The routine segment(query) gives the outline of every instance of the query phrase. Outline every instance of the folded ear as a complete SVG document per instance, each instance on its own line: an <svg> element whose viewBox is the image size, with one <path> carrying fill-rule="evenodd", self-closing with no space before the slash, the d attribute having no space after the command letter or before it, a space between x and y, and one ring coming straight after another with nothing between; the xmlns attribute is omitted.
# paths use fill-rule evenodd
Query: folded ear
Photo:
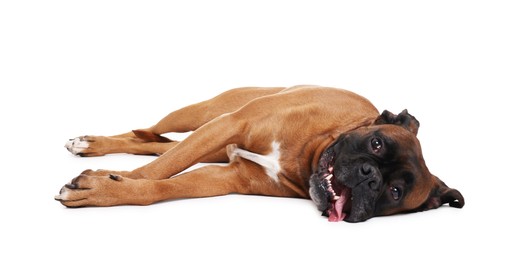
<svg viewBox="0 0 519 260"><path fill-rule="evenodd" d="M394 115L394 114L386 110L384 110L382 114L375 120L374 124L378 125L383 124L392 124L399 125L410 131L416 135L417 135L419 126L419 122L415 117L408 113L407 108L397 115Z"/></svg>
<svg viewBox="0 0 519 260"><path fill-rule="evenodd" d="M454 189L448 187L445 183L435 176L433 176L435 184L435 188L431 192L428 199L422 207L422 210L435 209L448 202L450 207L461 208L465 205L464 198L458 190Z"/></svg>

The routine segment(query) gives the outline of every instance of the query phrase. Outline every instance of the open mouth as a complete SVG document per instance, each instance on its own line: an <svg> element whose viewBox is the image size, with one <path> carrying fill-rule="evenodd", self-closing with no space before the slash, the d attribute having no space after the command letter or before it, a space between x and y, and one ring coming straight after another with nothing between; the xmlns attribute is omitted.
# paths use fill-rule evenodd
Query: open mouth
<svg viewBox="0 0 519 260"><path fill-rule="evenodd" d="M345 186L338 183L333 173L333 166L329 166L328 171L323 174L324 181L326 181L329 200L329 207L327 211L328 215L328 220L331 222L336 222L344 220L349 214L351 210L351 204L352 198L351 193L351 189Z"/></svg>
<svg viewBox="0 0 519 260"><path fill-rule="evenodd" d="M331 151L327 151L325 155L322 156L319 163L319 171L318 173L321 180L321 185L325 185L326 190L328 193L328 201L329 203L328 208L325 213L327 213L329 222L335 222L342 221L350 214L352 205L352 200L351 189L339 183L334 175L334 157Z"/></svg>

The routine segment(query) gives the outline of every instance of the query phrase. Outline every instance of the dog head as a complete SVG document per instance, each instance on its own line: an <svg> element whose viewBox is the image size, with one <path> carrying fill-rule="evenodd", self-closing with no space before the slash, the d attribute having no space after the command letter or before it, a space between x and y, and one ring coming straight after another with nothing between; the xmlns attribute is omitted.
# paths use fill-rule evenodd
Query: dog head
<svg viewBox="0 0 519 260"><path fill-rule="evenodd" d="M328 216L330 221L361 222L375 216L389 215L404 212L420 211L437 208L446 203L453 207L460 208L464 206L464 199L459 191L450 188L438 178L430 173L423 158L420 143L416 137L420 123L405 110L396 116L386 110L378 117L372 125L360 128L343 134L322 153L316 172L310 178L310 196L324 215Z"/></svg>

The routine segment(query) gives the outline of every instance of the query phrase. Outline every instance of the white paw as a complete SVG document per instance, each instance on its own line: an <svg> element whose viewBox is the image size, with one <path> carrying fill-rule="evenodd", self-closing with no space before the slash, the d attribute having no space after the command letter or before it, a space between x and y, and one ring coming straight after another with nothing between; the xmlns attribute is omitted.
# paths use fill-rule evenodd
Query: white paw
<svg viewBox="0 0 519 260"><path fill-rule="evenodd" d="M66 185L62 187L58 195L55 196L54 199L60 201L64 201L68 200L70 192L68 191L71 189L76 189L78 185L72 184L72 181L68 183Z"/></svg>
<svg viewBox="0 0 519 260"><path fill-rule="evenodd" d="M78 138L71 139L65 143L65 148L73 154L76 155L81 155L81 153L89 147L89 142L84 138L86 137L76 137Z"/></svg>
<svg viewBox="0 0 519 260"><path fill-rule="evenodd" d="M60 194L55 196L54 199L59 201L63 200L67 200L69 196L68 197L69 193L68 190L64 188L60 191Z"/></svg>

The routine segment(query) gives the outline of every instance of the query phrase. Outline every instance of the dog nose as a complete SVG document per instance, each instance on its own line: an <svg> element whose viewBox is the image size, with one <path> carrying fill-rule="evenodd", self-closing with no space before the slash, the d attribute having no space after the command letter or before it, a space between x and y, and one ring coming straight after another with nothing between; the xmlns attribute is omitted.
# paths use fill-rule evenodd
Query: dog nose
<svg viewBox="0 0 519 260"><path fill-rule="evenodd" d="M372 190L378 190L380 186L380 179L377 173L378 169L374 166L370 164L366 163L364 163L360 169L360 174L366 178L368 182L367 183L368 187Z"/></svg>

